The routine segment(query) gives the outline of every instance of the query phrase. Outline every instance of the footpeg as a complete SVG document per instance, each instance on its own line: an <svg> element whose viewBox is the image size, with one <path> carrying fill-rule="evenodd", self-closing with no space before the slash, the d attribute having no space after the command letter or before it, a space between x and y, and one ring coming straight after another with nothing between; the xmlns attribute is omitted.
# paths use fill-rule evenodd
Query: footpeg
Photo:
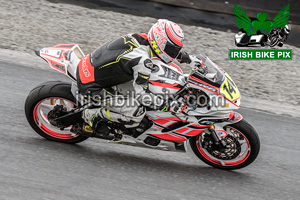
<svg viewBox="0 0 300 200"><path fill-rule="evenodd" d="M93 129L88 125L76 124L74 125L73 125L70 131L76 134L88 137L94 137L94 133Z"/></svg>
<svg viewBox="0 0 300 200"><path fill-rule="evenodd" d="M118 133L110 133L110 131L108 128L101 132L97 132L92 129L92 127L87 124L75 124L77 125L73 125L70 131L76 134L88 137L92 137L104 139L109 140L118 141L122 139L122 134Z"/></svg>
<svg viewBox="0 0 300 200"><path fill-rule="evenodd" d="M113 141L120 141L122 139L123 135L122 131L119 130L118 132L114 134L114 138Z"/></svg>

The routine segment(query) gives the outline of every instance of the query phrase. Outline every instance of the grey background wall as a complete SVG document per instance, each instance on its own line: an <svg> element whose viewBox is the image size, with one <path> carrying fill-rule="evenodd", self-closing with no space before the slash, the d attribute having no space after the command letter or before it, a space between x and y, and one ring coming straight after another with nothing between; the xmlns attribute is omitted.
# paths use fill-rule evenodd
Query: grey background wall
<svg viewBox="0 0 300 200"><path fill-rule="evenodd" d="M209 11L229 14L233 15L234 11L234 4L236 4L244 10L249 17L255 18L257 13L262 12L267 12L269 15L269 20L272 20L278 13L282 8L288 4L290 4L290 23L300 25L300 0L241 0L237 1L231 0L149 0L152 1L167 4L196 9Z"/></svg>

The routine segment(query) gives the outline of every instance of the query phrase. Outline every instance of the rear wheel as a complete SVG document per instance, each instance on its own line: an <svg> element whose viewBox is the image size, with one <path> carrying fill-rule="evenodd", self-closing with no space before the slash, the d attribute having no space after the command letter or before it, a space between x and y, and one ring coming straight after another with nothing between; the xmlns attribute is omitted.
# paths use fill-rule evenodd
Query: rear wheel
<svg viewBox="0 0 300 200"><path fill-rule="evenodd" d="M209 132L205 131L199 135L195 137L190 139L190 143L193 150L196 155L203 161L209 165L218 168L222 169L231 170L237 169L245 167L253 162L256 158L259 152L260 148L260 143L259 138L256 132L252 126L244 120L242 120L239 122L234 124L228 125L223 129L229 134L222 139L226 144L226 148L219 148L215 146Z"/></svg>
<svg viewBox="0 0 300 200"><path fill-rule="evenodd" d="M70 132L71 126L61 130L57 127L51 124L48 119L48 113L56 107L54 106L61 105L68 111L80 106L76 104L76 99L71 93L71 84L58 81L54 81L41 84L32 90L28 96L25 103L25 111L26 117L28 121L31 126L38 134L47 139L50 140L67 143L77 143L86 140L88 137L78 135Z"/></svg>
<svg viewBox="0 0 300 200"><path fill-rule="evenodd" d="M276 37L272 37L270 43L270 47L273 47L277 45L279 41L280 40Z"/></svg>

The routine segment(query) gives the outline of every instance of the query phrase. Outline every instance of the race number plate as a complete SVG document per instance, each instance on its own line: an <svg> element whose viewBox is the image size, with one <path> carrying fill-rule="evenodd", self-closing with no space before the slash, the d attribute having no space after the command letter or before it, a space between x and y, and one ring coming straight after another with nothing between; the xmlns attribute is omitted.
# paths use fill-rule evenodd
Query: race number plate
<svg viewBox="0 0 300 200"><path fill-rule="evenodd" d="M239 98L240 96L240 94L237 87L233 81L227 73L225 75L225 79L220 88L220 93L226 98L231 101L233 101Z"/></svg>

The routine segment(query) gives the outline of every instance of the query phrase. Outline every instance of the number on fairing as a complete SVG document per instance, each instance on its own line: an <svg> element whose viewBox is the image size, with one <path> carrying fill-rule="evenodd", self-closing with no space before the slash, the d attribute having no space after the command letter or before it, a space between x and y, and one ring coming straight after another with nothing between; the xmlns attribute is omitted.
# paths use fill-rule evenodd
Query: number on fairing
<svg viewBox="0 0 300 200"><path fill-rule="evenodd" d="M240 95L238 90L236 86L232 80L227 73L226 75L225 73L225 79L222 85L221 86L220 90L222 95L231 101L232 101L239 98Z"/></svg>

